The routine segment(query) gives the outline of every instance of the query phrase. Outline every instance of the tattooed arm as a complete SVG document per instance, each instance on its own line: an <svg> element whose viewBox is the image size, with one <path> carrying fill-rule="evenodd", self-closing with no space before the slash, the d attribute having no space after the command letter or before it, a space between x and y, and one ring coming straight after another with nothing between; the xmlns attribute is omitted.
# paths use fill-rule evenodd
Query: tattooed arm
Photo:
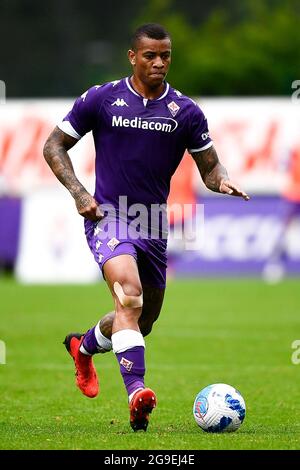
<svg viewBox="0 0 300 470"><path fill-rule="evenodd" d="M97 202L78 180L75 174L72 163L68 154L67 151L77 143L77 139L73 138L56 127L49 136L44 146L43 153L45 159L53 172L58 179L69 191L75 201L78 213L82 216L94 221L99 220L103 217L103 215Z"/></svg>
<svg viewBox="0 0 300 470"><path fill-rule="evenodd" d="M227 172L225 168L220 162L216 151L213 145L207 149L193 153L192 156L195 161L202 178L207 188L213 191L222 193L226 193L230 195L242 197L246 200L249 200L249 196L245 192L241 190L234 184L230 180L228 176Z"/></svg>

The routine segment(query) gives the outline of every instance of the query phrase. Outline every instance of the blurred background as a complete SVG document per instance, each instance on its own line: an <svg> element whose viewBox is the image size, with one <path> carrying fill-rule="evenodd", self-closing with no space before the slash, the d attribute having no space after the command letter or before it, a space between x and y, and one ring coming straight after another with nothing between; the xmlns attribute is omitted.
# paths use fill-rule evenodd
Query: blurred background
<svg viewBox="0 0 300 470"><path fill-rule="evenodd" d="M204 204L205 227L204 238L196 240L192 250L183 250L181 243L170 243L169 274L176 277L207 276L256 276L268 282L279 282L286 276L300 276L300 37L299 33L300 5L297 0L213 0L209 2L174 0L116 1L74 0L48 2L1 0L0 8L1 67L0 132L0 277L12 276L24 283L91 282L99 279L98 269L86 245L82 222L68 193L56 180L44 161L42 151L45 140L53 128L68 112L75 98L93 85L120 78L131 73L126 55L132 31L143 22L158 22L164 25L173 38L173 60L168 79L172 86L197 100L208 119L210 131L220 158L231 176L252 197L249 202L210 193L204 188L191 157L186 155L174 177L170 198L171 202ZM78 176L92 193L94 185L94 154L92 136L87 134L70 152ZM174 213L171 219L172 228L181 223L181 215Z"/></svg>

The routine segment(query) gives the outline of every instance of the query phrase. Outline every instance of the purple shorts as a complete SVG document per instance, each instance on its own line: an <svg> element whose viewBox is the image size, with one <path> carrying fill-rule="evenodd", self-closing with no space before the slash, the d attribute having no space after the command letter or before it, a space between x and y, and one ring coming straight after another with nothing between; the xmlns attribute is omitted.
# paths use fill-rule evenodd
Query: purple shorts
<svg viewBox="0 0 300 470"><path fill-rule="evenodd" d="M90 249L103 274L103 267L106 261L114 257L121 255L128 254L133 256L137 263L140 278L142 285L148 285L159 288L165 288L166 284L167 252L167 239L162 239L138 238L132 239L125 229L126 224L117 220L111 221L111 225L105 218L98 222L93 222L87 219L84 221L86 238ZM109 230L109 225L113 226L113 230Z"/></svg>

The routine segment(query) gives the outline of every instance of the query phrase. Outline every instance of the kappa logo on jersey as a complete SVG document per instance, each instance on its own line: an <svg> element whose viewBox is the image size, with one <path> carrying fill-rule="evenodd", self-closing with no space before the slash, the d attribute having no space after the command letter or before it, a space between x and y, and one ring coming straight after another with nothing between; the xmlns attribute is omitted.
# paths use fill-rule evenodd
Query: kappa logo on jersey
<svg viewBox="0 0 300 470"><path fill-rule="evenodd" d="M88 90L84 92L81 96L81 97L83 101L84 102L86 98L88 93L90 90ZM99 88L103 85L95 85L94 87L97 91L98 89Z"/></svg>
<svg viewBox="0 0 300 470"><path fill-rule="evenodd" d="M123 118L123 116L117 116L113 115L112 118L112 127L128 127L153 131L159 131L169 133L173 132L178 126L178 122L172 118L162 117L153 117L147 118L135 117L132 119Z"/></svg>
<svg viewBox="0 0 300 470"><path fill-rule="evenodd" d="M181 108L173 101L171 102L167 105L173 117L175 117L175 116L179 110Z"/></svg>
<svg viewBox="0 0 300 470"><path fill-rule="evenodd" d="M181 97L182 95L183 94L179 91L174 89L174 92L178 95L176 96Z"/></svg>
<svg viewBox="0 0 300 470"><path fill-rule="evenodd" d="M84 102L88 93L89 90L88 90L82 94L81 97L83 101Z"/></svg>
<svg viewBox="0 0 300 470"><path fill-rule="evenodd" d="M114 87L121 81L119 80L115 80L110 83L114 86L112 87Z"/></svg>
<svg viewBox="0 0 300 470"><path fill-rule="evenodd" d="M98 258L98 262L101 263L103 259L104 255L103 254L99 254Z"/></svg>
<svg viewBox="0 0 300 470"><path fill-rule="evenodd" d="M98 239L95 246L96 250L99 250L100 246L104 243L99 240Z"/></svg>
<svg viewBox="0 0 300 470"><path fill-rule="evenodd" d="M94 236L97 236L100 232L104 231L97 225L94 229Z"/></svg>
<svg viewBox="0 0 300 470"><path fill-rule="evenodd" d="M202 133L201 136L203 140L206 140L209 136L210 138L209 132L205 133Z"/></svg>
<svg viewBox="0 0 300 470"><path fill-rule="evenodd" d="M110 248L111 252L112 250L113 252L116 247L120 242L119 240L114 237L111 239L110 239L108 243L107 242L107 246Z"/></svg>
<svg viewBox="0 0 300 470"><path fill-rule="evenodd" d="M127 358L122 357L120 361L120 365L122 365L129 373L132 368L133 364L133 362L126 359Z"/></svg>
<svg viewBox="0 0 300 470"><path fill-rule="evenodd" d="M122 106L120 107L127 106L128 108L128 105L123 98L119 99L121 98L117 98L117 100L110 105L113 106Z"/></svg>

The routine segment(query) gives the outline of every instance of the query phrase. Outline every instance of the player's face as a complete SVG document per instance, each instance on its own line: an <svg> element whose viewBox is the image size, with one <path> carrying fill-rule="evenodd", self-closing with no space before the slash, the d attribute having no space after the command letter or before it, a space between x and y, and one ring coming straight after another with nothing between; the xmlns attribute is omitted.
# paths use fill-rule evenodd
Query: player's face
<svg viewBox="0 0 300 470"><path fill-rule="evenodd" d="M167 74L171 60L171 43L168 38L161 40L152 39L147 37L142 37L137 44L137 50L135 51L130 50L128 56L134 70L134 75L143 83L151 88L155 88L161 85Z"/></svg>

